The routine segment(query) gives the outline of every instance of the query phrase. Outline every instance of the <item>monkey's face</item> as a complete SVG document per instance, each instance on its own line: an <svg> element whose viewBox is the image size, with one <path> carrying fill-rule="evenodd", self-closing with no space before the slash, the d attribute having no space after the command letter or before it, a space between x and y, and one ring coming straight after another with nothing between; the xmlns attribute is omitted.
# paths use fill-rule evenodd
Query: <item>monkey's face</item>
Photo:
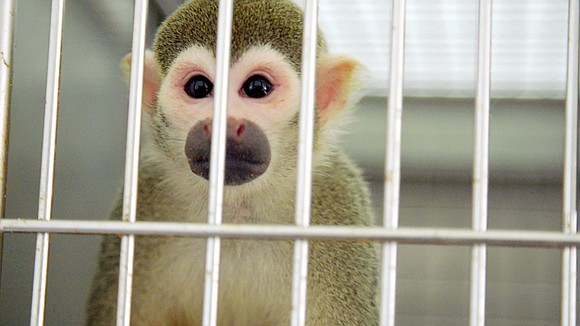
<svg viewBox="0 0 580 326"><path fill-rule="evenodd" d="M294 69L280 53L268 46L256 46L245 52L230 68L230 76L228 90L225 171L225 184L232 186L245 184L260 178L265 178L282 163L286 165L295 166L295 155L279 155L279 153L289 153L296 145L296 117L299 107L299 78ZM214 102L215 61L213 53L207 49L199 46L193 46L180 54L175 60L162 82L158 95L155 118L164 122L162 133L167 134L166 141L173 143L166 147L174 152L170 154L187 162L189 169L197 176L208 180L210 167ZM285 162L292 157L292 162Z"/></svg>
<svg viewBox="0 0 580 326"><path fill-rule="evenodd" d="M291 0L268 1L235 0L231 47L232 55L228 89L225 171L225 184L231 186L266 184L276 187L280 185L293 183L297 162L298 115L300 98L300 80L298 71L301 65L303 13ZM215 58L218 0L196 0L186 2L164 22L158 31L154 45L155 54L148 52L145 58L143 101L145 110L149 113L155 143L180 178L184 175L196 182L208 180L211 155L211 130L214 104ZM345 107L351 102L350 93L357 84L352 80L360 64L348 57L327 55L323 37L319 34L316 78L315 151L312 164L324 163L324 155L335 143ZM130 55L124 58L121 65L128 73L131 59Z"/></svg>

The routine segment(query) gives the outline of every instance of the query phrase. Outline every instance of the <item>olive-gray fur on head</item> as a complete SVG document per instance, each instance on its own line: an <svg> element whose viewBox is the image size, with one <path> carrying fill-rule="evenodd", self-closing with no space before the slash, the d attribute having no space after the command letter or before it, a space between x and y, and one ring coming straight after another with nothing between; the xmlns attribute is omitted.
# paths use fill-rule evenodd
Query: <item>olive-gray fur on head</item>
<svg viewBox="0 0 580 326"><path fill-rule="evenodd" d="M296 71L300 73L302 45L303 11L290 0L235 0L234 5L231 51L231 56L233 63L250 47L260 45L269 45L284 55ZM158 30L154 44L154 51L163 75L165 75L176 57L183 51L193 45L201 45L215 52L217 32L218 0L191 0L183 5L167 18ZM326 45L323 37L319 31L318 36L318 55L326 52Z"/></svg>

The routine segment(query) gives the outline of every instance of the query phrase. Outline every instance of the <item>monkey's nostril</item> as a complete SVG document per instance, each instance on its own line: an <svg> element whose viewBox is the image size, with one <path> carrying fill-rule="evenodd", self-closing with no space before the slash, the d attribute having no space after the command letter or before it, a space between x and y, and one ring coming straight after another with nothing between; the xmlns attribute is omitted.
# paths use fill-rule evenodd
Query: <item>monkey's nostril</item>
<svg viewBox="0 0 580 326"><path fill-rule="evenodd" d="M210 136L210 129L208 124L205 124L203 130L204 130L204 134L208 137Z"/></svg>
<svg viewBox="0 0 580 326"><path fill-rule="evenodd" d="M240 125L237 130L237 132L236 132L238 137L240 137L242 133L243 133L245 129L245 125L244 124L240 124Z"/></svg>

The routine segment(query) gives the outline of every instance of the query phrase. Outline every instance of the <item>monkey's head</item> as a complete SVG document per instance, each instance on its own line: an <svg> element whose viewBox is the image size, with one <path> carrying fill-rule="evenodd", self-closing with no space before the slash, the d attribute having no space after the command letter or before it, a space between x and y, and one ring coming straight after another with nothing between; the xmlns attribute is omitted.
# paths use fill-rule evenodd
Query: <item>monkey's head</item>
<svg viewBox="0 0 580 326"><path fill-rule="evenodd" d="M231 186L272 183L295 176L297 153L297 141L300 99L300 69L301 65L303 16L302 10L289 0L235 0L234 7L230 74L228 96L225 184ZM161 153L179 169L188 171L193 179L198 181L209 178L209 170L213 105L213 83L215 76L215 55L218 7L218 0L192 0L183 5L162 24L156 35L153 52L147 52L145 61L143 106L150 118L154 142ZM350 94L355 85L354 76L360 65L349 57L328 55L323 37L318 34L315 147L314 165L335 142L337 122L351 98ZM121 62L125 72L129 71L131 59L129 55Z"/></svg>

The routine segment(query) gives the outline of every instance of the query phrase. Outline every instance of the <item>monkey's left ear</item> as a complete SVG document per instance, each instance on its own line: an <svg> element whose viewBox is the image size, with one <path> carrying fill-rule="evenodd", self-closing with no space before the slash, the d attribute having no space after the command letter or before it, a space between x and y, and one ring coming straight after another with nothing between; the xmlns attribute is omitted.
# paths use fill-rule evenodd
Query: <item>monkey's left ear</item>
<svg viewBox="0 0 580 326"><path fill-rule="evenodd" d="M319 118L322 125L330 118L344 109L348 103L351 93L359 87L355 87L355 78L356 72L362 68L359 62L352 58L345 56L330 56L319 59L317 70L316 102L319 112Z"/></svg>
<svg viewBox="0 0 580 326"><path fill-rule="evenodd" d="M160 85L161 80L157 65L152 51L146 50L145 56L143 86L143 108L150 113L153 111ZM131 65L132 58L130 52L120 61L120 67L124 73L127 83L130 83Z"/></svg>

